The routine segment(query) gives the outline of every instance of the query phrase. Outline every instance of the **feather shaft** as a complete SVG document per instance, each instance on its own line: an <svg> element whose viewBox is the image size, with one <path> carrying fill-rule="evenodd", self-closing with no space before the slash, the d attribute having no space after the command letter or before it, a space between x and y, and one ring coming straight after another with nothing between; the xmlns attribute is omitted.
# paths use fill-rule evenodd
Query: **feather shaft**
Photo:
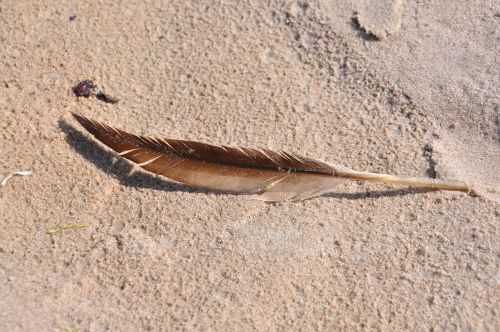
<svg viewBox="0 0 500 332"><path fill-rule="evenodd" d="M468 192L472 190L465 182L459 181L426 178L422 178L405 176L400 176L378 173L351 171L346 173L342 176L355 180L379 183L409 185L407 186L435 189Z"/></svg>

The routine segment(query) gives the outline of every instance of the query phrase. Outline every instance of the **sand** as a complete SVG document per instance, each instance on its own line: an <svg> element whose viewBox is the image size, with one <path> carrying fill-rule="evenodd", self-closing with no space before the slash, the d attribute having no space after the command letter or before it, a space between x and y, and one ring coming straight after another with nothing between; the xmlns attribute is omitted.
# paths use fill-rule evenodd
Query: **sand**
<svg viewBox="0 0 500 332"><path fill-rule="evenodd" d="M350 2L317 1L225 2L216 5L208 1L4 1L0 5L0 175L28 169L33 175L12 177L0 192L0 331L202 330L499 330L499 266L500 162L498 28L500 6L493 1L449 1L423 2L366 0ZM413 190L395 186L346 182L331 194L297 203L267 204L238 196L193 189L138 170L92 139L69 114L75 111L138 134L162 134L175 138L286 150L362 170L464 180L478 189L479 198L462 193ZM93 79L102 90L121 99L118 104L108 104L93 98L76 98L70 88L83 79Z"/></svg>

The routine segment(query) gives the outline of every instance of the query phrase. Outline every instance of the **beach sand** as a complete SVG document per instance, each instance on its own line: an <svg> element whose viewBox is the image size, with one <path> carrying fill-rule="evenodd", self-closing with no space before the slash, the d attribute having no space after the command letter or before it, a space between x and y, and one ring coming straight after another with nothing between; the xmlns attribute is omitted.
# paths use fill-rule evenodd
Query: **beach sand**
<svg viewBox="0 0 500 332"><path fill-rule="evenodd" d="M195 330L494 330L499 328L499 220L500 213L499 82L498 39L500 8L494 1L446 1L426 2L363 0L337 3L332 1L226 1L216 5L209 1L3 1L0 5L0 175L28 169L32 175L12 178L0 191L0 331ZM399 186L347 182L330 194L300 202L266 204L249 198L190 188L138 170L96 141L69 114L80 113L134 133L289 151L366 171L455 179L470 182L480 195L476 197L463 193L415 190ZM71 86L90 78L104 91L121 99L118 104L108 104L94 98L75 98Z"/></svg>

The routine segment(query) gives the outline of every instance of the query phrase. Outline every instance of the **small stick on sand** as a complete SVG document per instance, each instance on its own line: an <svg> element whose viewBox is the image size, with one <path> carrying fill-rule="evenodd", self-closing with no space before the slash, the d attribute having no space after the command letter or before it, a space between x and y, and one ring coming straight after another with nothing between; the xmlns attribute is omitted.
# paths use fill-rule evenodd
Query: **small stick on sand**
<svg viewBox="0 0 500 332"><path fill-rule="evenodd" d="M87 227L87 225L83 224L67 224L69 225L64 225L59 227L51 228L50 227L47 231L47 234L52 235L63 232L64 231L75 229L82 229Z"/></svg>

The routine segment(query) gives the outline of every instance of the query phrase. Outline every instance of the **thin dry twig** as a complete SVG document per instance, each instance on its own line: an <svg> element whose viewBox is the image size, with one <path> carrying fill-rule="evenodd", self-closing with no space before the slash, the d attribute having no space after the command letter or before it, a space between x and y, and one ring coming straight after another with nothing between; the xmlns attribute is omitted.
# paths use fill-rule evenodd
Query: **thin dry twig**
<svg viewBox="0 0 500 332"><path fill-rule="evenodd" d="M76 229L83 229L89 226L85 225L86 224L67 224L69 225L65 225L53 228L49 228L47 231L47 234L52 235L66 231Z"/></svg>

